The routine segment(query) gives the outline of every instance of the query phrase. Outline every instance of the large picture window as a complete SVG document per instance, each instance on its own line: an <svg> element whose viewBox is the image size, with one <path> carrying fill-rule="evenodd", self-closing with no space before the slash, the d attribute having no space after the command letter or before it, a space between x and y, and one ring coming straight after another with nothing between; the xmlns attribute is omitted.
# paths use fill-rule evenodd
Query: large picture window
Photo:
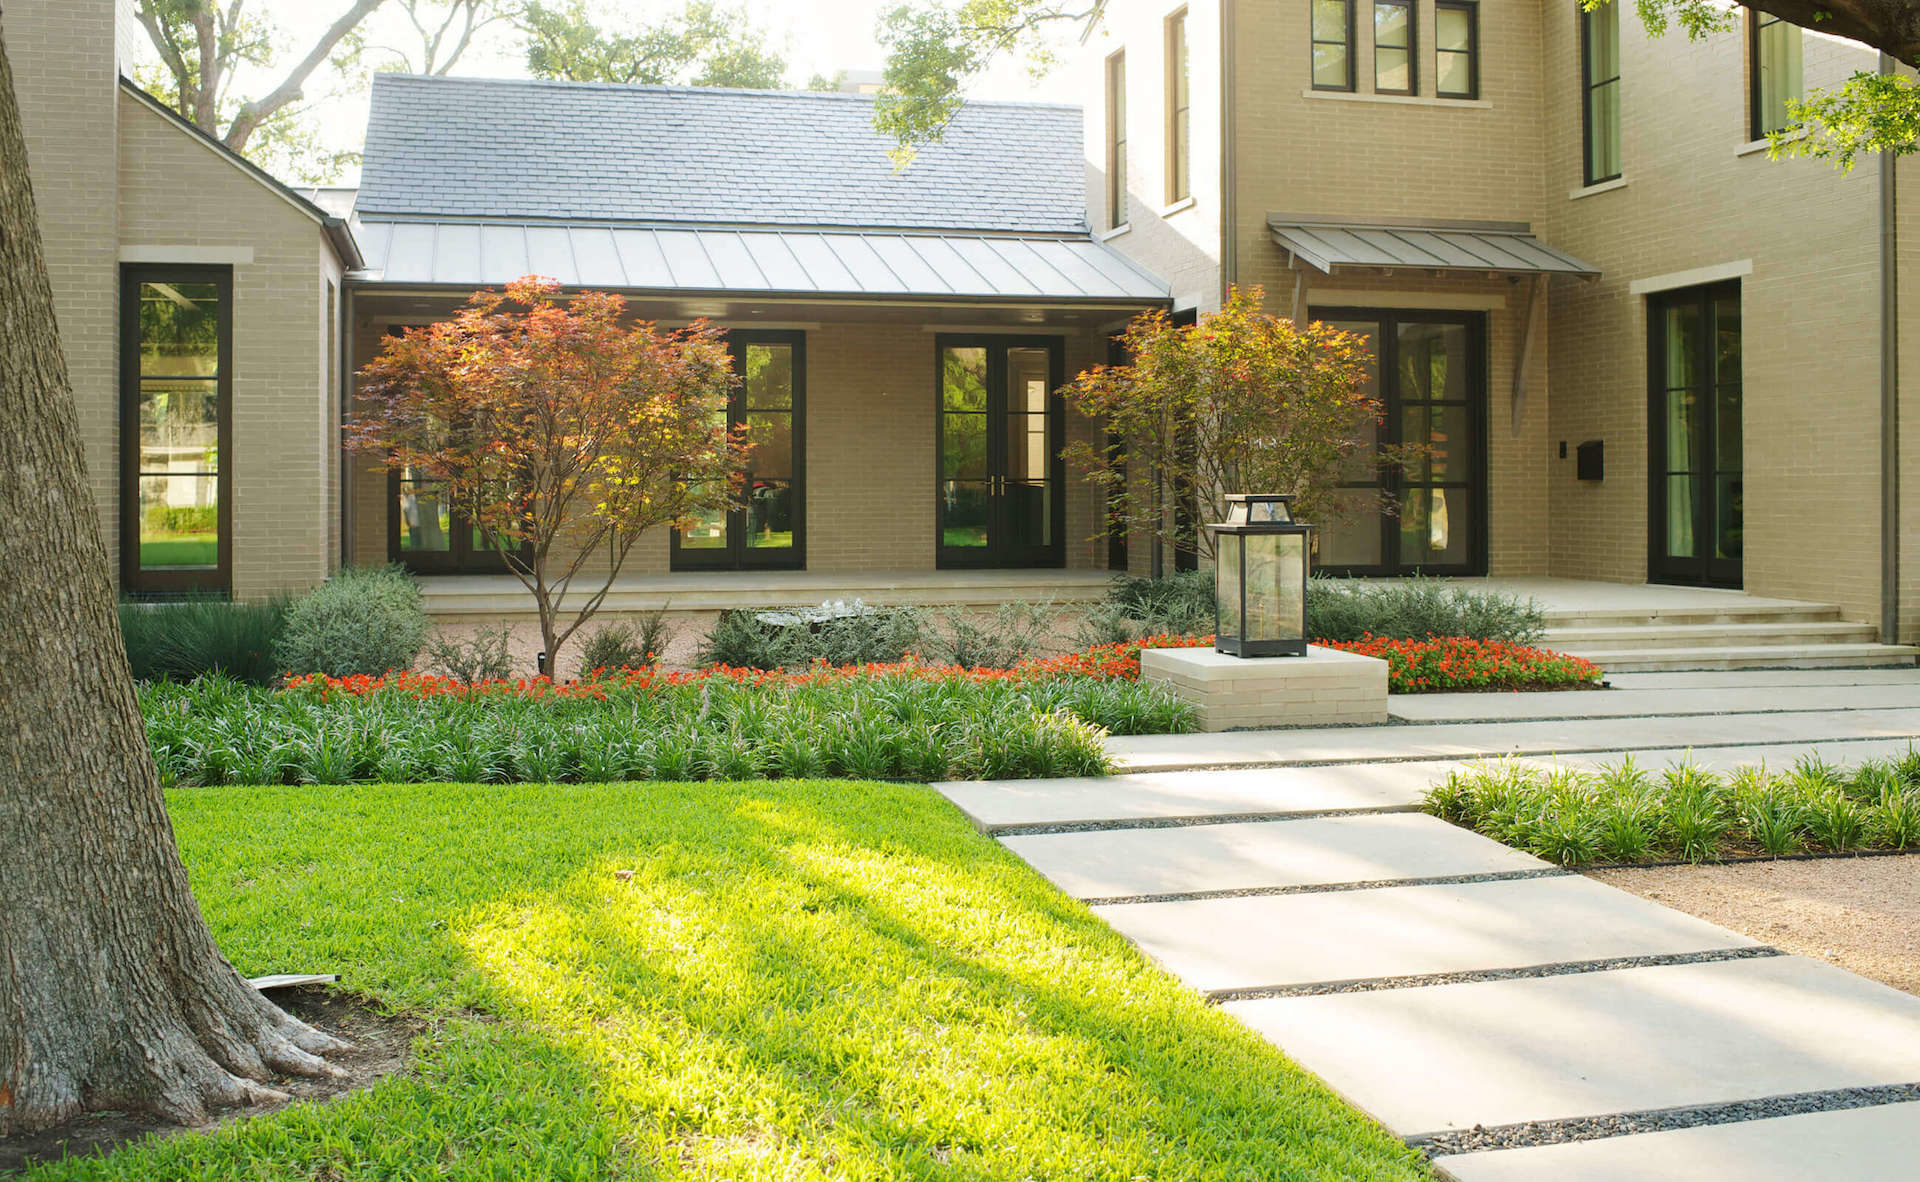
<svg viewBox="0 0 1920 1182"><path fill-rule="evenodd" d="M1478 42L1478 4L1473 0L1437 0L1435 11L1436 71L1436 94L1443 98L1475 99L1479 97Z"/></svg>
<svg viewBox="0 0 1920 1182"><path fill-rule="evenodd" d="M1353 0L1311 0L1311 66L1312 88L1323 90L1353 91L1355 87L1354 72L1354 27Z"/></svg>
<svg viewBox="0 0 1920 1182"><path fill-rule="evenodd" d="M1620 89L1619 6L1617 2L1581 12L1583 99L1584 180L1589 185L1617 178L1622 174Z"/></svg>
<svg viewBox="0 0 1920 1182"><path fill-rule="evenodd" d="M1799 26L1768 13L1752 10L1749 15L1750 43L1750 138L1756 140L1791 126L1787 108L1788 100L1801 100L1804 96L1802 61L1802 31Z"/></svg>
<svg viewBox="0 0 1920 1182"><path fill-rule="evenodd" d="M231 584L231 271L226 268L139 266L122 270L122 583L129 593L227 593Z"/></svg>
<svg viewBox="0 0 1920 1182"><path fill-rule="evenodd" d="M752 447L741 492L742 507L693 524L673 536L671 562L674 569L804 568L804 454L805 336L801 331L729 331L727 339L734 367L741 380L731 398L727 417L732 428L744 427Z"/></svg>
<svg viewBox="0 0 1920 1182"><path fill-rule="evenodd" d="M1375 93L1411 95L1417 91L1415 13L1412 0L1374 0L1374 31Z"/></svg>

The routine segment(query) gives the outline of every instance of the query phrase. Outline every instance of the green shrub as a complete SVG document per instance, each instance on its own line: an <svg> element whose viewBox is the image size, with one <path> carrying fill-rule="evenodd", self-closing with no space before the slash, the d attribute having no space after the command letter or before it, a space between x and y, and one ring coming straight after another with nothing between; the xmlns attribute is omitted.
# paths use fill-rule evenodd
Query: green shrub
<svg viewBox="0 0 1920 1182"><path fill-rule="evenodd" d="M1054 636L1061 611L1050 603L1010 602L1001 604L993 615L983 620L958 608L948 610L930 638L930 653L936 660L966 668L1006 669L1026 659Z"/></svg>
<svg viewBox="0 0 1920 1182"><path fill-rule="evenodd" d="M290 599L284 596L251 602L235 602L207 597L164 603L121 602L118 613L125 649L133 676L142 681L165 679L187 681L206 674L219 673L252 685L271 685L282 670L277 667L273 650L285 624Z"/></svg>
<svg viewBox="0 0 1920 1182"><path fill-rule="evenodd" d="M1316 640L1355 641L1368 634L1383 638L1416 639L1437 636L1503 641L1527 645L1535 644L1545 633L1545 614L1535 601L1510 594L1432 578L1415 578L1386 582L1316 576L1308 584L1307 615L1309 632Z"/></svg>
<svg viewBox="0 0 1920 1182"><path fill-rule="evenodd" d="M803 668L817 662L836 667L874 663L893 663L921 646L925 632L925 615L919 608L870 606L857 600L804 607L724 611L697 651L696 662L703 666L714 664L768 670Z"/></svg>
<svg viewBox="0 0 1920 1182"><path fill-rule="evenodd" d="M458 639L436 634L427 646L425 664L430 671L468 685L490 681L505 680L514 677L515 667L510 648L511 629L503 625L495 629L479 629L470 637Z"/></svg>
<svg viewBox="0 0 1920 1182"><path fill-rule="evenodd" d="M672 640L672 632L666 621L664 611L654 611L643 616L638 624L623 622L608 623L593 632L584 643L581 656L581 674L587 676L598 670L642 669L659 664Z"/></svg>
<svg viewBox="0 0 1920 1182"><path fill-rule="evenodd" d="M430 628L417 582L400 566L346 567L294 602L287 612L286 626L274 649L281 671L298 674L323 673L331 676L370 675L411 667L425 645Z"/></svg>
<svg viewBox="0 0 1920 1182"><path fill-rule="evenodd" d="M1108 592L1107 602L1117 609L1121 618L1136 621L1141 634L1205 635L1215 631L1215 582L1212 570L1199 570L1155 578L1119 576L1115 579Z"/></svg>

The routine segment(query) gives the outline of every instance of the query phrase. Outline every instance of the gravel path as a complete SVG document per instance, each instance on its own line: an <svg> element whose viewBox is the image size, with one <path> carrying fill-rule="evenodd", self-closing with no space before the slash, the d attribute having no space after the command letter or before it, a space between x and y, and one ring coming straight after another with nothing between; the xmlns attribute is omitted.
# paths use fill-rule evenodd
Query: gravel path
<svg viewBox="0 0 1920 1182"><path fill-rule="evenodd" d="M1920 994L1920 855L1594 871L1593 878L1740 932L1784 950L1821 959L1911 993Z"/></svg>

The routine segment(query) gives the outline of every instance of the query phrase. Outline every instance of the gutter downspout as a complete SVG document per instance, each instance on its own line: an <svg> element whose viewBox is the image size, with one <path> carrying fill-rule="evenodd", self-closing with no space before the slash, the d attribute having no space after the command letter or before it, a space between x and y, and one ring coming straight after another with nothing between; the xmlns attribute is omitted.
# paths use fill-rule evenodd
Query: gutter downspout
<svg viewBox="0 0 1920 1182"><path fill-rule="evenodd" d="M1899 384L1897 213L1895 154L1882 150L1879 165L1879 226L1881 373L1881 643L1899 644L1900 613ZM1894 73L1894 60L1884 53L1879 55L1879 74L1888 75Z"/></svg>

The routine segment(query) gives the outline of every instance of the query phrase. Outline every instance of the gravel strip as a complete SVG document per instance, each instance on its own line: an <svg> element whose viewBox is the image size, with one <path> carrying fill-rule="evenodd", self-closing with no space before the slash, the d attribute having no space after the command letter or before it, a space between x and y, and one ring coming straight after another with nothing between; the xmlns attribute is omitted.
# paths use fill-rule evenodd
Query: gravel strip
<svg viewBox="0 0 1920 1182"><path fill-rule="evenodd" d="M1920 1082L1801 1093L1708 1105L1535 1122L1426 1134L1405 1138L1409 1145L1422 1150L1428 1157L1537 1146L1831 1111L1872 1107L1920 1100Z"/></svg>
<svg viewBox="0 0 1920 1182"><path fill-rule="evenodd" d="M1698 952L1564 962L1515 968L1398 976L1349 981L1266 987L1244 987L1206 992L1205 998L1211 1004L1260 999L1301 997L1400 989L1464 983L1539 978L1612 971L1633 968L1702 963L1774 957L1784 955L1778 948L1746 946Z"/></svg>
<svg viewBox="0 0 1920 1182"><path fill-rule="evenodd" d="M1343 816L1355 816L1420 812L1419 804L1383 806L1298 812L1280 811L1133 818L1072 822L1013 824L987 827L986 833L994 837L1007 837L1107 831L1160 829L1259 822L1279 822Z"/></svg>
<svg viewBox="0 0 1920 1182"><path fill-rule="evenodd" d="M1080 901L1089 906L1127 905L1160 902L1180 902L1317 893L1323 893L1436 885L1452 885L1569 876L1574 872L1556 867L1537 869L1442 876L1227 889L1161 894L1087 898Z"/></svg>
<svg viewBox="0 0 1920 1182"><path fill-rule="evenodd" d="M1905 857L1827 857L1813 860L1748 862L1645 869L1627 868L1591 872L1594 879L1745 934L1785 950L1827 962L1920 996L1920 866Z"/></svg>

